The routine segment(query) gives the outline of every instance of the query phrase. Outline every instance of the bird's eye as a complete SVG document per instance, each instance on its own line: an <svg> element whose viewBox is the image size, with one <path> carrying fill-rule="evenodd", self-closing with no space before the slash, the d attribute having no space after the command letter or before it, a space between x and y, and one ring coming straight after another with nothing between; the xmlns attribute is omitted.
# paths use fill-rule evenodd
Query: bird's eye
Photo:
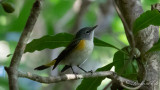
<svg viewBox="0 0 160 90"><path fill-rule="evenodd" d="M90 31L86 31L87 35L89 32Z"/></svg>

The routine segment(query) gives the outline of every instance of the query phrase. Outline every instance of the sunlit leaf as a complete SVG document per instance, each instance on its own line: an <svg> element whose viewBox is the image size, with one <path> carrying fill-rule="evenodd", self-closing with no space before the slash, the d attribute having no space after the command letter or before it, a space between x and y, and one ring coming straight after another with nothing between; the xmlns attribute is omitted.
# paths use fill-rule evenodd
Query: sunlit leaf
<svg viewBox="0 0 160 90"><path fill-rule="evenodd" d="M149 26L150 25L160 26L160 12L157 10L151 10L153 11L149 10L140 15L140 17L138 17L135 21L133 25L133 33L135 34L139 31Z"/></svg>
<svg viewBox="0 0 160 90"><path fill-rule="evenodd" d="M103 79L104 81L105 77L97 77L95 78L91 78L83 79L81 83L77 88L77 90L97 90L98 87L101 83ZM111 63L103 67L96 70L97 71L108 71L113 67L113 63Z"/></svg>

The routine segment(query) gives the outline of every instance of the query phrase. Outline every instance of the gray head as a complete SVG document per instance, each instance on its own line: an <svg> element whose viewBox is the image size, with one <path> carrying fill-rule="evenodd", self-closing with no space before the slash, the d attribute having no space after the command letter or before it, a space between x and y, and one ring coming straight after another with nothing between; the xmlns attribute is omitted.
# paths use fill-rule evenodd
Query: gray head
<svg viewBox="0 0 160 90"><path fill-rule="evenodd" d="M93 41L94 33L94 29L99 25L97 25L93 27L86 27L81 29L77 32L76 37L78 39L91 40L92 39Z"/></svg>

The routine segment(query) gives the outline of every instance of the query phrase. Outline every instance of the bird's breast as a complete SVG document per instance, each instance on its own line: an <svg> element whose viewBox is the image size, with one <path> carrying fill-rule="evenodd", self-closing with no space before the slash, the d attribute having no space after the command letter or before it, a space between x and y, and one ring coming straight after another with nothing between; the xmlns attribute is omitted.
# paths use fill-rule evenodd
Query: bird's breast
<svg viewBox="0 0 160 90"><path fill-rule="evenodd" d="M82 50L86 48L87 43L86 42L88 41L84 40L80 40L80 41L75 49L76 50Z"/></svg>
<svg viewBox="0 0 160 90"><path fill-rule="evenodd" d="M81 56L91 54L92 51L94 46L93 41L89 40L81 40L75 49L76 50L72 52Z"/></svg>
<svg viewBox="0 0 160 90"><path fill-rule="evenodd" d="M91 53L92 53L93 49L94 46L93 41L89 40L81 40L75 49L74 51L73 49L73 51L64 61L65 64L68 65L79 65L85 61L86 60L87 60Z"/></svg>

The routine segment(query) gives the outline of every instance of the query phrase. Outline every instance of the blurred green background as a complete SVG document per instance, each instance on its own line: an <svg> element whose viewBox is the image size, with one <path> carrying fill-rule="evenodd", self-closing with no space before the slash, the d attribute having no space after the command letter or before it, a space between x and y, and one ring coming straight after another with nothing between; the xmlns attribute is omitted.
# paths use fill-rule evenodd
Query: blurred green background
<svg viewBox="0 0 160 90"><path fill-rule="evenodd" d="M82 5L82 0L44 0L41 12L35 26L30 38L29 41L39 38L45 35L54 35L61 32L66 32L74 34L77 30L83 27L90 26L99 25L95 32L95 36L107 42L120 48L129 45L125 35L124 30L122 23L117 14L112 4L111 0L93 0L88 4L83 4L87 6L83 10L80 6ZM4 66L8 66L10 62L12 56L7 57L8 54L13 54L18 41L22 31L23 31L25 24L30 12L32 5L35 0L10 0L6 1L14 5L15 11L12 13L6 13L0 5L0 90L9 90L7 75L4 69ZM53 72L51 69L40 71L34 71L33 69L38 66L42 64L46 63L55 58L64 48L65 47L59 48L53 50L47 49L40 51L36 51L32 53L24 53L19 68L19 70L26 72L31 72L39 75L46 76L55 76L61 74L68 73L72 72L69 70L63 73L59 73L63 66L58 66ZM19 78L19 86L20 90L46 90L44 89L51 90L66 90L66 88L70 90L74 90L80 84L81 80L67 81L58 83L48 84L43 84L23 78ZM95 71L98 68L108 64L108 63L112 62L113 56L117 50L111 48L101 47L95 47L93 52L88 61L87 61L81 66L87 70L91 70ZM159 2L159 0L141 0L144 11L149 10L152 3L153 4ZM109 82L109 79L105 79L98 88L100 90ZM75 67L76 72L83 73Z"/></svg>

